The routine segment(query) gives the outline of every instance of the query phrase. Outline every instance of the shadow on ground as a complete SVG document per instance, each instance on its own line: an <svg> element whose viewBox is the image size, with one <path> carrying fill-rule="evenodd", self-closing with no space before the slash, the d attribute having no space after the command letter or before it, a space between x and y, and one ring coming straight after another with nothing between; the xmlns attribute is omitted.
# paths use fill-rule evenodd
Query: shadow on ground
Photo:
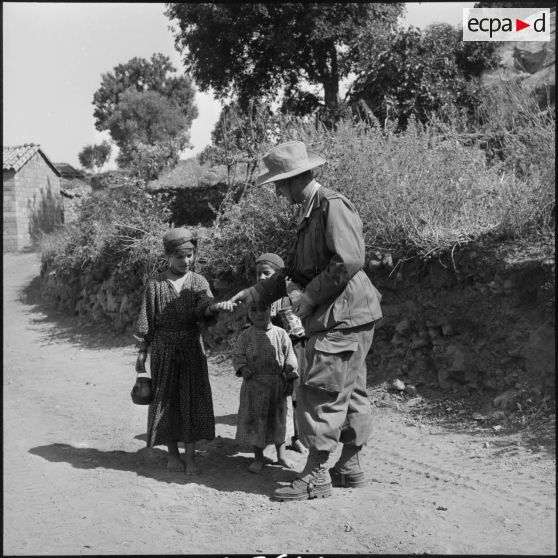
<svg viewBox="0 0 558 558"><path fill-rule="evenodd" d="M86 321L76 316L70 316L55 308L41 299L41 278L37 276L19 291L19 299L35 316L30 320L32 325L38 328L44 325L49 327L44 327L44 339L46 343L59 342L67 342L82 347L93 349L122 348L130 345L135 342L131 334L123 335L118 335L107 328L103 328L103 324Z"/></svg>
<svg viewBox="0 0 558 558"><path fill-rule="evenodd" d="M35 447L29 450L31 454L35 455L54 463L68 463L73 467L81 469L93 469L102 468L129 472L161 482L181 485L194 484L203 485L222 492L242 492L271 496L274 489L279 487L279 483L291 482L297 473L287 470L276 464L268 463L261 474L252 474L247 470L252 460L246 447L232 439L217 437L213 441L196 443L196 458L201 471L200 475L190 476L180 472L170 472L166 470L167 452L157 448L143 448L135 452L128 452L120 450L110 450L104 451L94 448L78 448L65 443L56 443Z"/></svg>

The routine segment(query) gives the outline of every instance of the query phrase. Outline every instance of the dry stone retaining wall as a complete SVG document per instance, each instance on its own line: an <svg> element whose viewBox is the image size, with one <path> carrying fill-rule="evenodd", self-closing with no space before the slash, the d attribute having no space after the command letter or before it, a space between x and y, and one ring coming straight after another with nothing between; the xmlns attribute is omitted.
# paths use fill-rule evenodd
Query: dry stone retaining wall
<svg viewBox="0 0 558 558"><path fill-rule="evenodd" d="M369 356L369 381L373 384L397 378L413 388L423 385L456 392L491 391L496 395L507 394L498 403L504 407L517 403L515 395L529 384L538 385L542 391L553 392L555 379L554 328L554 258L526 259L495 264L471 250L456 257L456 269L442 261L414 261L400 266L385 255L379 260L372 257L366 269L383 295L382 304L384 316L377 324L374 343ZM55 271L44 269L42 275L44 296L65 311L90 321L105 324L117 333L132 332L139 309L145 278L138 277L125 283L125 288L112 278L89 273L67 277L58 276ZM245 321L241 311L230 315L222 315L217 324L204 334L209 348L227 350ZM211 286L217 299L227 298L236 286L216 280Z"/></svg>

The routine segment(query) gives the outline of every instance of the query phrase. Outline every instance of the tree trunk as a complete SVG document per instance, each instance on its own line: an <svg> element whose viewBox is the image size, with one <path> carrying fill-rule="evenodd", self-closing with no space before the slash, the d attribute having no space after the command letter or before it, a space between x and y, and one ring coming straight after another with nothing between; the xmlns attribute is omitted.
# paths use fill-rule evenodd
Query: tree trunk
<svg viewBox="0 0 558 558"><path fill-rule="evenodd" d="M328 110L334 112L338 109L339 103L339 85L337 80L333 79L329 79L323 83L324 89L324 101L326 106Z"/></svg>
<svg viewBox="0 0 558 558"><path fill-rule="evenodd" d="M336 46L332 44L330 50L330 65L329 72L323 77L324 97L325 106L331 113L335 114L339 106L340 99L339 96L339 74Z"/></svg>

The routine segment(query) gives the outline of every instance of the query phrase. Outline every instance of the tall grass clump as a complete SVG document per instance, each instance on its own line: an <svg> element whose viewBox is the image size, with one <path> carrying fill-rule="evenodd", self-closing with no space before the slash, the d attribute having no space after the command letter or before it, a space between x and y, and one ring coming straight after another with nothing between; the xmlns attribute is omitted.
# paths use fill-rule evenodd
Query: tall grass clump
<svg viewBox="0 0 558 558"><path fill-rule="evenodd" d="M554 112L542 112L533 97L511 84L508 91L488 92L476 122L466 121L456 112L445 111L444 118L434 116L426 125L411 119L405 130L397 132L397 123L380 124L369 112L339 121L333 129L314 119L278 115L269 127L270 133L246 151L245 158L256 153L260 156L280 141L301 140L311 149L323 154L329 163L318 170L318 181L346 195L355 205L363 221L366 248L369 255L376 251L388 251L400 257L412 255L422 257L451 250L458 246L495 234L500 238L518 238L552 230L555 200L554 187ZM238 204L224 202L211 234L207 270L212 277L249 275L257 253L273 250L284 256L295 235L293 209L275 199L271 189L247 184L245 193ZM252 137L248 130L244 137Z"/></svg>
<svg viewBox="0 0 558 558"><path fill-rule="evenodd" d="M555 187L555 110L550 104L550 97L542 100L541 95L517 82L511 81L494 84L479 108L477 118L470 127L471 136L490 153L491 163L499 167L510 179L505 182L506 188L503 195L504 213L500 226L502 234L516 239L536 233L552 234L554 229Z"/></svg>
<svg viewBox="0 0 558 558"><path fill-rule="evenodd" d="M62 227L54 233L43 238L41 244L41 261L43 271L54 270L61 277L69 277L91 273L99 280L112 276L116 286L128 290L131 285L160 269L164 262L161 246L161 239L168 227L170 213L167 207L158 199L137 186L130 185L101 192L86 199L81 206L79 219Z"/></svg>

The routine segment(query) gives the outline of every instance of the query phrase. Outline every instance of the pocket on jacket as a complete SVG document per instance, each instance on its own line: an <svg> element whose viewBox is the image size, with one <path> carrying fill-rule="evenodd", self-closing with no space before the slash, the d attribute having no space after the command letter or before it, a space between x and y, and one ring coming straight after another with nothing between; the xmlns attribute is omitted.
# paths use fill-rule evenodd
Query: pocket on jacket
<svg viewBox="0 0 558 558"><path fill-rule="evenodd" d="M311 356L311 361L307 363L306 378L302 385L313 388L322 390L335 395L341 392L345 385L349 363L354 352L358 350L358 340L356 334L345 334L341 331L333 331L317 338L314 345Z"/></svg>

